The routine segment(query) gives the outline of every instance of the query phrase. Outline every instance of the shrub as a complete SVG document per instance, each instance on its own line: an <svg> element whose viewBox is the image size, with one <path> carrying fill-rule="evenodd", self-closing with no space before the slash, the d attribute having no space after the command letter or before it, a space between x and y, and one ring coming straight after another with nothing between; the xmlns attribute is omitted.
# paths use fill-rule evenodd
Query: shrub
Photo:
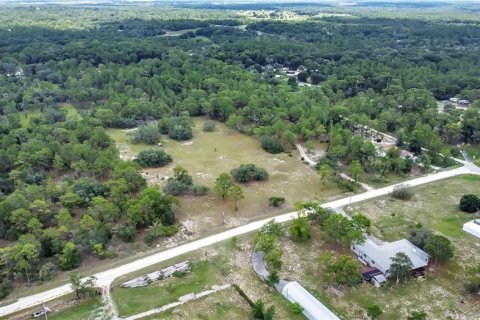
<svg viewBox="0 0 480 320"><path fill-rule="evenodd" d="M171 225L169 226L164 226L163 229L163 235L166 237L170 237L178 233L179 229L177 225Z"/></svg>
<svg viewBox="0 0 480 320"><path fill-rule="evenodd" d="M258 181L267 180L269 176L268 172L263 168L258 167L253 164L243 164L237 168L232 170L231 173L233 177L236 182L244 183L254 181Z"/></svg>
<svg viewBox="0 0 480 320"><path fill-rule="evenodd" d="M383 311L378 305L374 304L375 305L368 306L366 310L367 310L367 314L371 319L375 319L379 317L383 314Z"/></svg>
<svg viewBox="0 0 480 320"><path fill-rule="evenodd" d="M302 306L297 302L295 302L291 304L291 310L293 314L298 315L302 314L304 310Z"/></svg>
<svg viewBox="0 0 480 320"><path fill-rule="evenodd" d="M13 287L11 281L7 279L3 278L1 278L0 285L0 300L8 296L13 289Z"/></svg>
<svg viewBox="0 0 480 320"><path fill-rule="evenodd" d="M188 140L192 138L193 134L192 130L189 126L182 124L176 124L169 129L168 136L172 139L181 141L184 140Z"/></svg>
<svg viewBox="0 0 480 320"><path fill-rule="evenodd" d="M278 139L272 136L267 136L269 137L263 137L261 140L261 147L266 151L273 154L277 154L283 152L284 152L284 148L278 140Z"/></svg>
<svg viewBox="0 0 480 320"><path fill-rule="evenodd" d="M392 197L397 198L395 199L406 200L410 199L413 197L413 193L409 186L404 184L401 184L394 187L392 193L391 192Z"/></svg>
<svg viewBox="0 0 480 320"><path fill-rule="evenodd" d="M213 132L215 129L215 124L214 122L209 120L210 121L206 121L203 125L203 131L206 132Z"/></svg>
<svg viewBox="0 0 480 320"><path fill-rule="evenodd" d="M335 181L338 187L346 191L350 192L354 192L358 187L358 185L353 181L347 180L339 176L338 175L335 179Z"/></svg>
<svg viewBox="0 0 480 320"><path fill-rule="evenodd" d="M160 149L148 149L140 152L137 156L136 161L140 166L145 167L161 167L172 161L172 157Z"/></svg>
<svg viewBox="0 0 480 320"><path fill-rule="evenodd" d="M269 201L269 206L275 207L279 207L285 203L285 198L283 197L271 197L267 200Z"/></svg>
<svg viewBox="0 0 480 320"><path fill-rule="evenodd" d="M123 241L128 242L133 242L135 239L135 228L131 226L125 226L121 228L119 234Z"/></svg>
<svg viewBox="0 0 480 320"><path fill-rule="evenodd" d="M209 192L209 188L207 186L201 185L196 185L193 187L193 191L194 195L198 196L202 196L207 194Z"/></svg>
<svg viewBox="0 0 480 320"><path fill-rule="evenodd" d="M269 273L268 280L269 284L273 285L278 283L280 280L279 276L277 272L278 271L273 271Z"/></svg>
<svg viewBox="0 0 480 320"><path fill-rule="evenodd" d="M468 213L472 213L477 212L480 208L480 199L476 195L470 194L466 194L462 196L460 201L459 206L461 210Z"/></svg>

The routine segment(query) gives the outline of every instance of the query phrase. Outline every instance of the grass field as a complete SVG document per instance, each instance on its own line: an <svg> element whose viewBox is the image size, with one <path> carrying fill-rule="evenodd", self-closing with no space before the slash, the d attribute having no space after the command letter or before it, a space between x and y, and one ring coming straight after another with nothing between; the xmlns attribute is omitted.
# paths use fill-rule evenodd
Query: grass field
<svg viewBox="0 0 480 320"><path fill-rule="evenodd" d="M187 303L162 313L148 317L142 318L142 320L151 320L170 319L174 320L193 319L218 320L243 319L251 319L251 313L250 308L246 301L232 288L230 288L213 294Z"/></svg>
<svg viewBox="0 0 480 320"><path fill-rule="evenodd" d="M182 296L191 293L198 293L205 290L210 289L212 285L222 285L225 281L217 269L213 264L206 261L201 261L196 263L192 264L192 271L183 278L172 277L164 280L155 282L145 287L133 288L115 288L112 292L112 296L117 306L120 316L126 316L139 313L168 304L175 301Z"/></svg>
<svg viewBox="0 0 480 320"><path fill-rule="evenodd" d="M48 316L48 319L53 320L78 320L95 319L98 317L95 313L96 310L102 307L102 303L101 298L97 297L93 297L95 298L88 299L77 304L73 307L57 313L53 313Z"/></svg>
<svg viewBox="0 0 480 320"><path fill-rule="evenodd" d="M276 155L270 154L261 149L259 142L251 137L230 130L222 124L217 122L215 132L204 133L201 129L206 118L194 118L194 138L190 141L179 142L170 140L163 135L162 140L165 151L173 157L173 162L167 166L155 169L145 169L144 173L150 184L164 185L166 176L171 178L173 166L180 165L185 167L193 177L195 183L212 187L217 176L223 172L228 172L242 164L251 163L266 168L271 176L267 182L252 183L242 186L246 198L238 202L239 212L235 212L233 203L229 202L224 203L211 193L206 196L200 197L186 196L181 198L181 207L177 215L181 221L189 220L194 232L209 231L227 226L235 226L257 217L291 211L294 207L294 202L311 200L317 197L328 199L338 196L341 192L332 182L322 186L319 176L310 168L300 161L300 156L295 149L290 155L286 153ZM109 133L116 142L123 156L131 156L150 146L142 145L133 145L128 142L128 137L125 131L117 129L109 129ZM286 198L286 202L282 208L273 208L268 206L268 198L272 196L281 196Z"/></svg>

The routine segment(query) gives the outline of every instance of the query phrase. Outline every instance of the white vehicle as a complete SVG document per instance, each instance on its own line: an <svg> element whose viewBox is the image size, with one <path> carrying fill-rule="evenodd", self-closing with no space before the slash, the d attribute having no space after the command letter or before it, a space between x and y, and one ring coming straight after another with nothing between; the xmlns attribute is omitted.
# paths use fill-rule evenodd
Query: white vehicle
<svg viewBox="0 0 480 320"><path fill-rule="evenodd" d="M32 318L39 318L43 316L47 313L45 310L40 310L42 311L37 311L33 313L32 314Z"/></svg>

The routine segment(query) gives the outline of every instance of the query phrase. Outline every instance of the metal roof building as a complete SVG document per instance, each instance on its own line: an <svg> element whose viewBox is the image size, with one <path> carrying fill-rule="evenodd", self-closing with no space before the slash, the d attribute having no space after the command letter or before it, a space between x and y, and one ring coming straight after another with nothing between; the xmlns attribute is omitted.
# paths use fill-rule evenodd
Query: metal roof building
<svg viewBox="0 0 480 320"><path fill-rule="evenodd" d="M428 264L429 257L427 253L414 245L409 241L405 239L399 240L391 243L387 242L378 243L368 236L363 244L356 244L352 246L352 250L356 253L361 261L371 266L376 268L388 277L388 274L391 263L391 258L395 257L397 253L401 252L407 255L410 259L413 265L412 270L418 269L424 267Z"/></svg>
<svg viewBox="0 0 480 320"><path fill-rule="evenodd" d="M464 224L463 226L463 230L479 238L480 238L480 219L475 219Z"/></svg>
<svg viewBox="0 0 480 320"><path fill-rule="evenodd" d="M303 314L310 320L340 320L337 316L326 307L298 283L294 281L288 283L283 287L282 291L282 295L286 297L292 303L296 302L302 306L303 310Z"/></svg>

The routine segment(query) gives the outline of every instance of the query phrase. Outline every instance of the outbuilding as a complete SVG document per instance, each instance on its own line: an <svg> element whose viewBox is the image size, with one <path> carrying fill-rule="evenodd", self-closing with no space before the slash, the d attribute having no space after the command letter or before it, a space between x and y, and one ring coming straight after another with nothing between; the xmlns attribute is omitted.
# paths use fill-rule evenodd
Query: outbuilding
<svg viewBox="0 0 480 320"><path fill-rule="evenodd" d="M463 230L479 238L480 238L480 219L476 219L468 222L463 225Z"/></svg>
<svg viewBox="0 0 480 320"><path fill-rule="evenodd" d="M312 320L340 320L337 316L326 307L298 283L294 281L288 283L283 287L282 291L282 295L286 297L290 302L295 303L295 302L301 305L303 309L303 313L307 319Z"/></svg>

